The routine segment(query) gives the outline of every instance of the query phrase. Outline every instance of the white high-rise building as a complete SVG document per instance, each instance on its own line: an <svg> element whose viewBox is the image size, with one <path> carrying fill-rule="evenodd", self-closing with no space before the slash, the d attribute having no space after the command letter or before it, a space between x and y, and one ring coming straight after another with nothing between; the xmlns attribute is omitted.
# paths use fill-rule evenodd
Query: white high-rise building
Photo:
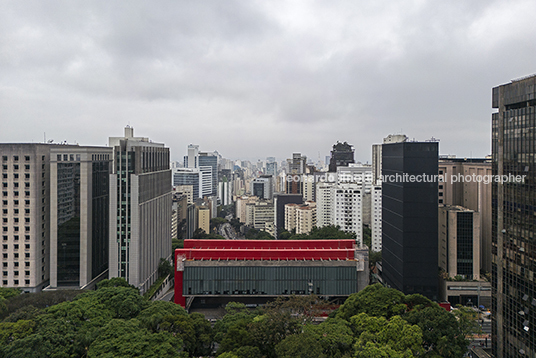
<svg viewBox="0 0 536 358"><path fill-rule="evenodd" d="M362 232L363 228L362 211L363 204L362 200L364 192L364 186L357 184L340 184L334 189L333 216L333 224L339 226L342 231L356 233L356 239L360 246L363 244L363 237Z"/></svg>
<svg viewBox="0 0 536 358"><path fill-rule="evenodd" d="M371 236L372 250L378 252L382 250L382 189L381 185L373 185L371 189L371 221L370 225L371 229Z"/></svg>
<svg viewBox="0 0 536 358"><path fill-rule="evenodd" d="M334 224L333 223L333 192L335 187L335 183L318 183L316 186L317 220L316 227L322 227Z"/></svg>
<svg viewBox="0 0 536 358"><path fill-rule="evenodd" d="M146 138L134 137L132 128L126 127L124 137L110 137L108 146L113 147L114 155L113 171L110 175L110 241L109 277L122 277L144 292L158 279L158 268L161 258L171 260L171 229L172 207L171 172L169 165L169 149L160 143L155 143Z"/></svg>

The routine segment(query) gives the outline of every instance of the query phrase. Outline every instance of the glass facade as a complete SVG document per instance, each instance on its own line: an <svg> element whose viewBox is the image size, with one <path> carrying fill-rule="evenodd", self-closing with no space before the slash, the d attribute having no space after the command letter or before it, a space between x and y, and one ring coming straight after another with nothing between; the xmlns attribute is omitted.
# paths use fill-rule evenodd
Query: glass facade
<svg viewBox="0 0 536 358"><path fill-rule="evenodd" d="M93 219L92 224L92 258L91 256L92 268L91 277L94 278L103 272L108 269L109 253L108 255L109 241L109 182L110 166L108 161L92 162L92 215Z"/></svg>
<svg viewBox="0 0 536 358"><path fill-rule="evenodd" d="M523 181L511 180L493 183L492 196L493 213L492 268L493 354L497 357L536 357L536 337L534 324L536 319L536 291L534 283L534 274L536 270L536 242L535 238L536 212L536 78L534 76L497 87L493 89L493 107L499 110L493 114L492 121L493 174L503 176L525 176Z"/></svg>
<svg viewBox="0 0 536 358"><path fill-rule="evenodd" d="M457 215L457 267L457 274L469 279L473 279L473 212L458 212Z"/></svg>
<svg viewBox="0 0 536 358"><path fill-rule="evenodd" d="M58 163L57 172L58 179L57 192L57 225L58 229L57 246L57 277L58 285L70 285L79 286L80 264L80 163L67 162L69 163Z"/></svg>

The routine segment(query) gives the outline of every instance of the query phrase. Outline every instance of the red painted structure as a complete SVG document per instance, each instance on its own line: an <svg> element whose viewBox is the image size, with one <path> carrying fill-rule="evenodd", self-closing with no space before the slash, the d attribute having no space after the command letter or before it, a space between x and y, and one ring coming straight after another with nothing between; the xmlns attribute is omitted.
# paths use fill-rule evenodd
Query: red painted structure
<svg viewBox="0 0 536 358"><path fill-rule="evenodd" d="M174 301L185 308L186 301L183 292L184 262L192 260L208 260L212 261L225 260L258 260L285 261L290 260L309 261L354 260L356 244L355 240L206 240L186 239L184 243L184 249L175 249L175 288Z"/></svg>

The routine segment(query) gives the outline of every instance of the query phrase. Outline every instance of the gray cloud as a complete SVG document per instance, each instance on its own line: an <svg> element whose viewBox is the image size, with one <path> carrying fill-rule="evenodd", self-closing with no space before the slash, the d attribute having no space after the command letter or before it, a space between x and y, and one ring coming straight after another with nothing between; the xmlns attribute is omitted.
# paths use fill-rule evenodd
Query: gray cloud
<svg viewBox="0 0 536 358"><path fill-rule="evenodd" d="M283 160L297 150L315 159L326 156L337 139L355 144L357 160L370 161L370 146L390 133L402 132L417 139L441 138L440 152L465 156L484 156L490 152L491 87L534 72L536 45L531 36L536 30L531 14L535 14L536 6L532 1L400 1L389 0L369 2L326 1L305 2L196 1L118 2L99 1L78 3L55 1L51 3L6 1L0 14L0 141L42 141L44 131L51 138L88 145L106 144L108 136L121 135L123 126L130 123L138 134L170 145L173 159L181 159L189 143L199 143L203 150L217 150L226 157L255 159L273 155Z"/></svg>

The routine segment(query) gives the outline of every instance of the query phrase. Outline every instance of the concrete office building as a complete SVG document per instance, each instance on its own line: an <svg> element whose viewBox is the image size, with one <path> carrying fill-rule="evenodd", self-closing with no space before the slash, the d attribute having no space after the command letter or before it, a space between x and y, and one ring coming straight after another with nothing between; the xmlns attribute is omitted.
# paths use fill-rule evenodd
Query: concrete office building
<svg viewBox="0 0 536 358"><path fill-rule="evenodd" d="M174 190L176 194L182 194L186 195L188 204L193 204L194 200L194 189L193 185L178 185L176 186L175 186Z"/></svg>
<svg viewBox="0 0 536 358"><path fill-rule="evenodd" d="M158 266L161 258L170 259L171 251L171 216L172 205L171 172L169 165L169 149L162 144L153 142L143 137L134 137L133 128L126 126L124 137L110 137L109 146L113 148L114 154L113 172L110 176L110 192L114 193L110 199L110 234L110 268L109 277L123 277L131 284L139 288L143 294L158 278Z"/></svg>
<svg viewBox="0 0 536 358"><path fill-rule="evenodd" d="M252 195L257 197L261 199L272 200L273 198L273 177L270 175L263 175L254 179L251 183Z"/></svg>
<svg viewBox="0 0 536 358"><path fill-rule="evenodd" d="M439 253L439 266L452 278L458 275L466 279L473 280L480 280L480 226L479 213L460 206L441 205L439 208Z"/></svg>
<svg viewBox="0 0 536 358"><path fill-rule="evenodd" d="M443 175L444 181L438 184L438 203L448 205L458 205L480 213L479 217L480 237L482 242L480 255L481 269L487 272L491 272L491 262L492 256L491 252L492 242L492 204L491 200L492 184L491 182L486 183L483 181L472 180L474 174L474 178L487 176L491 178L492 170L491 159L459 158L440 158L438 167L439 175ZM471 180L466 180L461 178L471 178Z"/></svg>
<svg viewBox="0 0 536 358"><path fill-rule="evenodd" d="M25 292L38 292L49 283L50 273L50 179L50 147L56 145L36 144L14 144L0 144L2 174L2 287L12 287L19 288Z"/></svg>
<svg viewBox="0 0 536 358"><path fill-rule="evenodd" d="M36 144L15 144L0 144L2 172L2 287L16 287L25 292L37 292L48 287L68 286L73 288L90 287L101 274L107 270L108 258L108 177L110 169L111 149L104 147L84 147L76 145Z"/></svg>
<svg viewBox="0 0 536 358"><path fill-rule="evenodd" d="M50 283L48 288L53 289L61 287L78 288L92 288L96 281L104 278L108 270L110 224L109 219L111 195L109 189L109 179L113 155L112 148L102 147L56 146L50 149Z"/></svg>
<svg viewBox="0 0 536 358"><path fill-rule="evenodd" d="M410 175L426 175L432 177L438 175L438 142L401 142L382 144L382 173L384 180L382 184L382 241L383 279L389 286L397 289L407 294L419 293L433 300L438 300L438 222L437 181L418 182L409 180Z"/></svg>
<svg viewBox="0 0 536 358"><path fill-rule="evenodd" d="M493 182L492 191L493 214L492 221L492 343L494 357L536 357L536 288L534 284L536 243L535 239L536 215L536 191L533 186L536 181L536 169L535 165L536 151L534 134L536 130L536 76L530 76L493 88L492 93L492 107L498 110L492 116L492 168L494 175L519 176L519 180L509 180L501 182Z"/></svg>

